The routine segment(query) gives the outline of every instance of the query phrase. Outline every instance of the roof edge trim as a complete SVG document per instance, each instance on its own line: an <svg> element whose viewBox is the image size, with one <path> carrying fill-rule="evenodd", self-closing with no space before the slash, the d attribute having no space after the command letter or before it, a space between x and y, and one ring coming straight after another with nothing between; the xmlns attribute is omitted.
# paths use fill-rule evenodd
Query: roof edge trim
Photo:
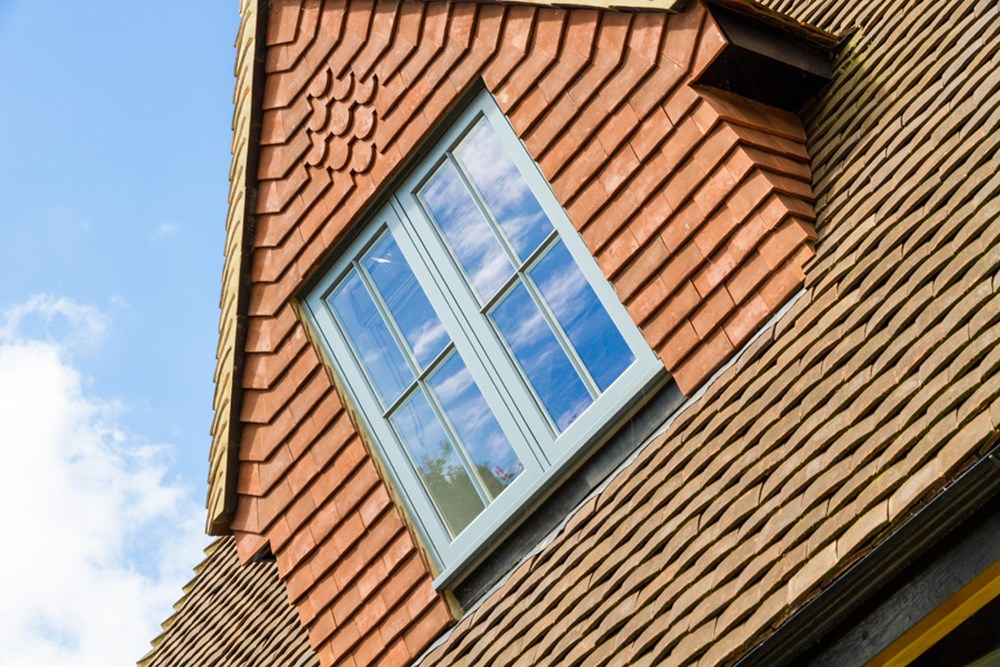
<svg viewBox="0 0 1000 667"><path fill-rule="evenodd" d="M242 400L242 377L244 364L257 193L257 172L264 86L268 0L242 0L240 4L241 21L237 36L235 77L232 158L222 294L220 301L220 343L217 355L215 413L211 430L212 438L209 460L206 533L218 537L230 533L230 522L236 511L239 452L242 427L239 417Z"/></svg>
<svg viewBox="0 0 1000 667"><path fill-rule="evenodd" d="M706 4L727 9L767 24L774 28L782 30L792 36L807 42L819 51L830 53L836 52L845 44L847 35L836 35L809 24L800 22L790 16L776 11L759 3L755 0L704 0Z"/></svg>

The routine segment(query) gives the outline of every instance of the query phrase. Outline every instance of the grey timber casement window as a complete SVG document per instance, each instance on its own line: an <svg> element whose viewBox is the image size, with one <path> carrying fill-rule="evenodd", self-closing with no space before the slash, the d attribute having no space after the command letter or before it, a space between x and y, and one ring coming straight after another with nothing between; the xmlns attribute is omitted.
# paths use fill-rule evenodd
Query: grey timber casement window
<svg viewBox="0 0 1000 667"><path fill-rule="evenodd" d="M436 585L448 584L482 554L600 440L664 371L617 297L491 96L480 92L362 225L359 231L310 290L304 301L309 318L439 569Z"/></svg>

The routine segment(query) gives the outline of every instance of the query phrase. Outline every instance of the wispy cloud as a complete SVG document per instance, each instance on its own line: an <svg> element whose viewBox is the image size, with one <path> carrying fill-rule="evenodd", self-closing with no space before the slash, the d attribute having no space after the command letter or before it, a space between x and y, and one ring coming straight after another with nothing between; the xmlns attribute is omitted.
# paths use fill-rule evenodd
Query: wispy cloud
<svg viewBox="0 0 1000 667"><path fill-rule="evenodd" d="M175 235L180 229L179 225L172 223L161 223L152 234L152 238L155 240L161 239Z"/></svg>
<svg viewBox="0 0 1000 667"><path fill-rule="evenodd" d="M0 664L9 667L130 664L143 655L187 579L205 541L201 533L201 508L191 491L168 476L173 447L152 443L123 426L123 404L94 396L67 352L79 339L98 344L107 320L97 309L64 299L40 295L0 313L0 446L5 458L0 470L0 497L6 541L0 553L0 565L7 574L0 602Z"/></svg>
<svg viewBox="0 0 1000 667"><path fill-rule="evenodd" d="M129 309L130 305L122 295L116 294L112 294L109 299L109 303L114 306L121 309Z"/></svg>
<svg viewBox="0 0 1000 667"><path fill-rule="evenodd" d="M56 343L65 350L72 350L81 347L98 345L103 338L108 325L108 318L96 308L46 294L38 294L25 301L0 312L0 343L23 343L27 341L46 341Z"/></svg>
<svg viewBox="0 0 1000 667"><path fill-rule="evenodd" d="M479 294L485 301L497 291L514 270L495 235L482 215L462 181L456 169L449 163L445 163L420 194L431 213L432 217L451 245Z"/></svg>

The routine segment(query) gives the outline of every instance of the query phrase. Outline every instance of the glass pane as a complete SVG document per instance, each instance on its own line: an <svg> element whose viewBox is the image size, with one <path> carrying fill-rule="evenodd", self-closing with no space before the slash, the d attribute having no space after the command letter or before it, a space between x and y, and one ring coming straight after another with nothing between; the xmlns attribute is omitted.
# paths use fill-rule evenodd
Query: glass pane
<svg viewBox="0 0 1000 667"><path fill-rule="evenodd" d="M328 300L358 354L360 362L367 372L386 406L392 403L413 382L413 375L388 327L382 318L371 296L355 270L351 271Z"/></svg>
<svg viewBox="0 0 1000 667"><path fill-rule="evenodd" d="M633 361L634 357L620 333L563 243L559 241L542 257L529 273L601 391L607 389Z"/></svg>
<svg viewBox="0 0 1000 667"><path fill-rule="evenodd" d="M484 302L497 292L512 273L513 269L497 238L452 163L446 162L438 170L421 192L421 197L439 228L454 251L480 297Z"/></svg>
<svg viewBox="0 0 1000 667"><path fill-rule="evenodd" d="M493 309L491 316L509 345L554 422L560 430L564 430L593 402L589 393L550 328L539 309L522 284L518 283Z"/></svg>
<svg viewBox="0 0 1000 667"><path fill-rule="evenodd" d="M491 498L498 496L524 469L518 458L460 356L453 352L428 381L458 435L476 470Z"/></svg>
<svg viewBox="0 0 1000 667"><path fill-rule="evenodd" d="M397 325L408 343L420 367L425 368L443 349L449 341L448 335L394 240L387 232L366 254L362 261Z"/></svg>
<svg viewBox="0 0 1000 667"><path fill-rule="evenodd" d="M552 225L526 182L501 144L493 128L486 121L481 121L477 127L466 137L455 153L469 173L522 262L540 245L552 230Z"/></svg>
<svg viewBox="0 0 1000 667"><path fill-rule="evenodd" d="M425 487L432 499L452 536L459 534L485 507L458 455L423 392L419 390L407 400L391 418L410 456Z"/></svg>

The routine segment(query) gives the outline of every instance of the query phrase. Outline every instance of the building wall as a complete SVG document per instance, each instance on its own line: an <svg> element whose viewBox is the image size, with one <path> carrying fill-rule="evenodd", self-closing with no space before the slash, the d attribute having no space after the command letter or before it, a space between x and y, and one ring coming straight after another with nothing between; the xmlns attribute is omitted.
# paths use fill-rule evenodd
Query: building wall
<svg viewBox="0 0 1000 667"><path fill-rule="evenodd" d="M812 196L803 128L796 116L690 86L690 80L724 45L722 34L699 2L682 14L608 12L466 3L280 0L270 3L258 197L244 374L238 508L232 526L243 561L270 544L289 595L324 664L405 664L452 622L456 612L431 586L431 572L296 312L294 301L303 284L466 89L481 80L495 96L637 324L684 392L691 393L803 284L805 263L812 257Z"/></svg>

